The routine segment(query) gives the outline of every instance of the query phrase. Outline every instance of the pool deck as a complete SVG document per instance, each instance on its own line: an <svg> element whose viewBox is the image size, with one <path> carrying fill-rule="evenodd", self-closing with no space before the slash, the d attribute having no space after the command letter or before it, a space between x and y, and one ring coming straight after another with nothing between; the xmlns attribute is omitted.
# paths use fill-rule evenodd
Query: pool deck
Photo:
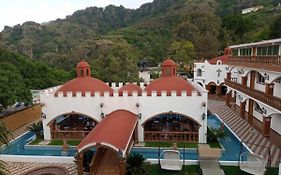
<svg viewBox="0 0 281 175"><path fill-rule="evenodd" d="M281 158L281 150L279 146L274 143L269 139L268 138L263 136L262 133L250 125L243 119L232 109L225 105L225 102L221 100L213 99L209 99L208 102L208 108L212 113L216 113L232 130L241 140L259 144L268 147L270 147L271 155L271 166L278 166ZM245 143L253 152L266 158L268 152L263 148L249 143Z"/></svg>

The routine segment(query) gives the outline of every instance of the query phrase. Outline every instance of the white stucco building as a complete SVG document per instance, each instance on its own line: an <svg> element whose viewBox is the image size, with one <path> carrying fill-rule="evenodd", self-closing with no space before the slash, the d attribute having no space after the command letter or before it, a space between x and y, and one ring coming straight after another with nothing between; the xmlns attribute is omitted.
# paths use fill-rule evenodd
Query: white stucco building
<svg viewBox="0 0 281 175"><path fill-rule="evenodd" d="M43 119L44 137L46 140L57 139L83 139L88 133L92 132L99 123L112 114L119 115L117 111L124 110L133 114L137 119L137 124L133 136L135 141L143 142L144 141L158 141L162 140L171 141L181 141L206 143L207 121L206 117L207 109L207 91L196 83L188 81L176 76L176 65L174 61L167 59L162 63L162 76L151 82L146 86L142 83L138 84L129 83L125 85L121 83L112 83L109 85L90 76L90 66L85 61L81 61L77 66L77 78L73 79L61 86L56 87L44 90L40 95L40 99L43 107L41 111L45 114ZM118 129L118 122L116 126Z"/></svg>
<svg viewBox="0 0 281 175"><path fill-rule="evenodd" d="M203 62L198 62L194 63L194 82L195 82L206 88L209 92L209 94L225 95L227 91L227 89L224 83L224 79L226 78L226 75L229 70L229 66L227 64L228 58L231 54L231 49L229 48L225 48L224 53L224 55L214 58L210 60L206 60Z"/></svg>
<svg viewBox="0 0 281 175"><path fill-rule="evenodd" d="M240 108L240 115L247 120L246 121L252 125L261 126L262 133L266 136L270 136L270 132L274 132L281 135L281 62L281 38L268 40L258 42L229 46L232 50L232 56L228 59L229 71L225 81L228 88L228 92L226 102L229 106L232 103ZM237 73L234 73L234 68L237 68Z"/></svg>

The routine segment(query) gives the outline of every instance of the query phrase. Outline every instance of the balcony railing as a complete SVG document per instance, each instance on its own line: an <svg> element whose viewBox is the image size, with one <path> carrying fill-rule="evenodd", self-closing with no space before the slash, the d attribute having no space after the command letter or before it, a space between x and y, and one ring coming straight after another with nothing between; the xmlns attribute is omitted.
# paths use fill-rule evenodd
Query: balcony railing
<svg viewBox="0 0 281 175"><path fill-rule="evenodd" d="M242 86L242 85L227 79L225 79L225 81L226 85L241 92L250 96L253 98L258 100L268 105L272 106L272 107L281 111L281 98L279 98L274 96L268 95L261 91L254 89L252 89L248 87Z"/></svg>
<svg viewBox="0 0 281 175"><path fill-rule="evenodd" d="M268 70L281 72L281 59L280 55L278 56L233 56L229 57L228 63L227 64L240 66L253 68L262 69Z"/></svg>
<svg viewBox="0 0 281 175"><path fill-rule="evenodd" d="M144 140L147 141L164 141L181 142L198 142L198 132L170 132L152 131L144 131Z"/></svg>
<svg viewBox="0 0 281 175"><path fill-rule="evenodd" d="M75 140L81 140L87 136L91 131L51 131L51 138L54 139L58 139Z"/></svg>

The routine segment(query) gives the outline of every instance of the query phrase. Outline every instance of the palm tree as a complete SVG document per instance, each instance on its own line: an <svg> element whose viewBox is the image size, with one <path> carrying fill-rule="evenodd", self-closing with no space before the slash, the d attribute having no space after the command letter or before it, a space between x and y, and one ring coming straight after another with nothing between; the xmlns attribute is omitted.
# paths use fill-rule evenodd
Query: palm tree
<svg viewBox="0 0 281 175"><path fill-rule="evenodd" d="M36 136L37 140L39 138L43 138L43 128L42 121L38 121L40 122L30 124L27 128L28 130L34 132Z"/></svg>
<svg viewBox="0 0 281 175"><path fill-rule="evenodd" d="M10 145L9 144L9 139L12 135L12 134L6 127L4 123L0 120L0 146L4 144ZM4 163L1 159L0 161L0 173L1 175L5 175L8 174L8 169L6 168L5 161Z"/></svg>
<svg viewBox="0 0 281 175"><path fill-rule="evenodd" d="M149 163L147 162L145 162L145 158L140 154L130 154L128 158L126 163L127 171L127 175L148 175L150 171L149 168Z"/></svg>

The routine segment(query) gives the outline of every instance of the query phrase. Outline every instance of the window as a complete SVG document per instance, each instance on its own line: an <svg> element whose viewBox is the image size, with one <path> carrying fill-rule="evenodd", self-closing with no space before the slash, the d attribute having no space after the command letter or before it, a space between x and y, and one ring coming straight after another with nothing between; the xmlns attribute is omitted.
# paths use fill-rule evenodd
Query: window
<svg viewBox="0 0 281 175"><path fill-rule="evenodd" d="M273 46L268 46L267 55L273 55Z"/></svg>
<svg viewBox="0 0 281 175"><path fill-rule="evenodd" d="M238 56L238 49L234 49L232 52L234 56Z"/></svg>
<svg viewBox="0 0 281 175"><path fill-rule="evenodd" d="M197 69L197 76L200 77L202 76L202 70L201 69Z"/></svg>
<svg viewBox="0 0 281 175"><path fill-rule="evenodd" d="M259 73L257 73L258 77L257 75L257 83L261 84L265 84L265 80L264 76Z"/></svg>
<svg viewBox="0 0 281 175"><path fill-rule="evenodd" d="M263 109L258 105L259 104L255 102L255 110L261 114L263 114Z"/></svg>
<svg viewBox="0 0 281 175"><path fill-rule="evenodd" d="M243 56L250 56L251 54L252 48L242 48L244 49L240 49L240 55Z"/></svg>
<svg viewBox="0 0 281 175"><path fill-rule="evenodd" d="M279 46L277 45L275 46L273 46L273 54L271 55L278 55L279 53Z"/></svg>
<svg viewBox="0 0 281 175"><path fill-rule="evenodd" d="M262 48L260 47L258 47L257 50L257 54L258 56L261 55L261 54L262 50L261 52Z"/></svg>

